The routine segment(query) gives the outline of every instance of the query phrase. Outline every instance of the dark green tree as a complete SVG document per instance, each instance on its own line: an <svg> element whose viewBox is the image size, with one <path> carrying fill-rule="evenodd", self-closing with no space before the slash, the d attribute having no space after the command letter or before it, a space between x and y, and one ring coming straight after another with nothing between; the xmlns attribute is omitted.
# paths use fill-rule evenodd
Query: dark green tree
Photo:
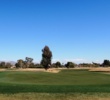
<svg viewBox="0 0 110 100"><path fill-rule="evenodd" d="M16 64L15 63L16 68L23 68L24 64L24 61L21 59L19 59Z"/></svg>
<svg viewBox="0 0 110 100"><path fill-rule="evenodd" d="M52 53L50 50L48 46L45 46L42 50L42 56L41 65L43 65L43 67L47 70L50 66L51 65Z"/></svg>
<svg viewBox="0 0 110 100"><path fill-rule="evenodd" d="M66 62L68 63L64 65L68 68L74 68L75 66L76 65L72 62Z"/></svg>
<svg viewBox="0 0 110 100"><path fill-rule="evenodd" d="M1 68L5 68L5 64L7 64L5 62L1 62L0 65Z"/></svg>
<svg viewBox="0 0 110 100"><path fill-rule="evenodd" d="M57 68L62 66L61 65L61 64L58 60L55 64Z"/></svg>
<svg viewBox="0 0 110 100"><path fill-rule="evenodd" d="M20 68L19 64L17 63L15 64L16 68Z"/></svg>
<svg viewBox="0 0 110 100"><path fill-rule="evenodd" d="M110 66L110 61L109 60L105 60L104 59L103 66Z"/></svg>

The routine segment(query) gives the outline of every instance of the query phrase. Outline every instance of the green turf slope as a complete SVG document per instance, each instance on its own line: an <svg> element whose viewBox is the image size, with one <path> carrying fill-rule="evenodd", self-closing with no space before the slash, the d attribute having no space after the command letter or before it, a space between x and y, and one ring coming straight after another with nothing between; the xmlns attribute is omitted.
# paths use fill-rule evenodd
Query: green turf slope
<svg viewBox="0 0 110 100"><path fill-rule="evenodd" d="M61 72L57 73L39 72L20 72L8 71L0 72L0 93L20 93L29 92L46 93L83 93L94 92L98 92L109 93L110 91L110 75L108 75L96 72L90 72L86 70L62 70Z"/></svg>

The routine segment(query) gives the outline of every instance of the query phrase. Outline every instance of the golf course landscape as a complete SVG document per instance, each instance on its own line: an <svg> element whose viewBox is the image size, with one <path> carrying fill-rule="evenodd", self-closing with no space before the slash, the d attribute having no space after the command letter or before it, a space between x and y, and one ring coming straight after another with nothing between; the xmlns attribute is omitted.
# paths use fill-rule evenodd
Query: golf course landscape
<svg viewBox="0 0 110 100"><path fill-rule="evenodd" d="M53 70L58 70L58 73L55 73L42 70L36 71L26 71L8 70L9 69L0 71L0 100L109 100L110 98L110 76L109 72L100 72L90 71L87 69L55 69Z"/></svg>
<svg viewBox="0 0 110 100"><path fill-rule="evenodd" d="M0 100L110 100L110 45L109 47L110 39L110 0L0 0Z"/></svg>

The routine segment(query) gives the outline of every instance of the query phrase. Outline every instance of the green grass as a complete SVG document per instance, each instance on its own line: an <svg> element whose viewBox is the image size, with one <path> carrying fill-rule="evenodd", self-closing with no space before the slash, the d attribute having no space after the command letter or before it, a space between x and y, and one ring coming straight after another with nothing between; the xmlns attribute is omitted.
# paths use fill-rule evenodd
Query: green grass
<svg viewBox="0 0 110 100"><path fill-rule="evenodd" d="M1 82L4 83L10 83L23 84L44 85L103 85L110 84L110 76L108 75L97 72L90 72L86 70L62 70L61 72L56 74L56 73L40 72L18 72L10 71L0 72L0 84Z"/></svg>
<svg viewBox="0 0 110 100"><path fill-rule="evenodd" d="M57 73L39 72L20 72L8 71L0 72L0 93L5 94L23 93L29 93L27 92L36 93L95 93L110 93L110 76L108 75L97 72L90 72L86 70L62 70L61 72L56 74Z"/></svg>
<svg viewBox="0 0 110 100"><path fill-rule="evenodd" d="M24 84L20 85L16 84L15 85L9 84L0 84L0 93L4 94L8 94L21 93L29 93L27 92L36 93L95 93L93 92L98 93L110 93L110 85L104 85L100 86L96 85L92 86L93 85L84 86L80 86L76 85L78 86L74 85L76 86L70 85L22 85Z"/></svg>

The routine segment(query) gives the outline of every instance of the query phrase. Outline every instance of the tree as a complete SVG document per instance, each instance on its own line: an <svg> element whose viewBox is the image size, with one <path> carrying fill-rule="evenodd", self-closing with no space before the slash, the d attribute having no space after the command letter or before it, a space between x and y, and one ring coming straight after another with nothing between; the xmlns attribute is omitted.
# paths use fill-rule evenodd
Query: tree
<svg viewBox="0 0 110 100"><path fill-rule="evenodd" d="M16 68L23 68L24 64L24 61L21 59L19 59L16 64L15 63Z"/></svg>
<svg viewBox="0 0 110 100"><path fill-rule="evenodd" d="M29 66L29 68L35 68L35 64L33 63L32 62Z"/></svg>
<svg viewBox="0 0 110 100"><path fill-rule="evenodd" d="M74 68L75 66L76 65L72 62L66 62L68 63L64 65L68 68Z"/></svg>
<svg viewBox="0 0 110 100"><path fill-rule="evenodd" d="M41 63L44 67L46 70L50 67L51 63L52 56L52 52L50 50L48 46L45 46L42 50L42 58Z"/></svg>
<svg viewBox="0 0 110 100"><path fill-rule="evenodd" d="M33 60L33 58L26 57L25 59L26 67L28 68L32 62Z"/></svg>
<svg viewBox="0 0 110 100"><path fill-rule="evenodd" d="M92 62L91 66L93 67L97 67L101 66L101 64Z"/></svg>
<svg viewBox="0 0 110 100"><path fill-rule="evenodd" d="M82 63L78 65L81 67L90 67L94 66L90 63Z"/></svg>
<svg viewBox="0 0 110 100"><path fill-rule="evenodd" d="M12 64L11 66L11 63L7 62L5 66L5 68L11 68Z"/></svg>
<svg viewBox="0 0 110 100"><path fill-rule="evenodd" d="M0 65L2 68L5 68L5 62L1 62Z"/></svg>
<svg viewBox="0 0 110 100"><path fill-rule="evenodd" d="M34 65L36 69L37 68L42 68L44 67L40 64L38 63Z"/></svg>
<svg viewBox="0 0 110 100"><path fill-rule="evenodd" d="M62 66L61 65L61 64L58 60L55 64L57 68Z"/></svg>
<svg viewBox="0 0 110 100"><path fill-rule="evenodd" d="M105 60L104 59L103 66L110 66L110 61L109 60Z"/></svg>
<svg viewBox="0 0 110 100"><path fill-rule="evenodd" d="M17 63L15 64L16 68L19 68L19 64Z"/></svg>

